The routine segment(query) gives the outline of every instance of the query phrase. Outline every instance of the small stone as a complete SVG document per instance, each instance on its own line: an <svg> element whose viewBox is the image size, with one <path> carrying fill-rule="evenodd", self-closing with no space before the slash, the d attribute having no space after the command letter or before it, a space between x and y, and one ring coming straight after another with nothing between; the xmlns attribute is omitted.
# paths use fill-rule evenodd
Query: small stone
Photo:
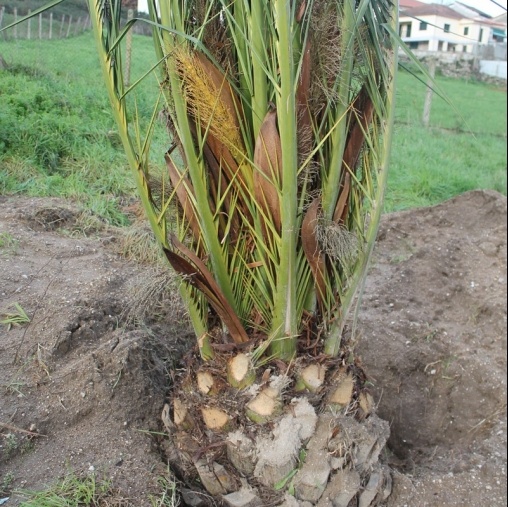
<svg viewBox="0 0 508 507"><path fill-rule="evenodd" d="M334 507L348 507L351 500L357 493L359 491L361 484L360 474L354 470L340 470L334 475L326 488L320 501L317 506L320 507L330 505Z"/></svg>
<svg viewBox="0 0 508 507"><path fill-rule="evenodd" d="M370 507L378 492L382 485L382 473L377 472L373 472L370 477L367 485L364 490L361 494L359 500L359 507Z"/></svg>
<svg viewBox="0 0 508 507"><path fill-rule="evenodd" d="M207 500L207 496L193 491L185 488L181 488L180 491L183 500L188 507L204 507L208 505Z"/></svg>
<svg viewBox="0 0 508 507"><path fill-rule="evenodd" d="M346 458L344 457L338 458L334 457L330 459L330 464L333 470L336 470L344 468L344 466L346 463Z"/></svg>
<svg viewBox="0 0 508 507"><path fill-rule="evenodd" d="M223 495L231 492L235 490L237 486L234 479L226 470L223 466L215 462L210 466L205 460L201 460L195 463L195 467L200 477L202 483L205 488L212 496Z"/></svg>
<svg viewBox="0 0 508 507"><path fill-rule="evenodd" d="M223 499L227 507L262 507L262 501L252 490L242 489L238 491L227 495L223 495Z"/></svg>
<svg viewBox="0 0 508 507"><path fill-rule="evenodd" d="M256 452L254 442L240 430L237 430L229 434L226 442L228 459L238 471L245 475L250 475L254 472L255 466Z"/></svg>
<svg viewBox="0 0 508 507"><path fill-rule="evenodd" d="M287 492L284 498L284 502L277 507L301 507L302 504L296 500L296 498L288 493Z"/></svg>

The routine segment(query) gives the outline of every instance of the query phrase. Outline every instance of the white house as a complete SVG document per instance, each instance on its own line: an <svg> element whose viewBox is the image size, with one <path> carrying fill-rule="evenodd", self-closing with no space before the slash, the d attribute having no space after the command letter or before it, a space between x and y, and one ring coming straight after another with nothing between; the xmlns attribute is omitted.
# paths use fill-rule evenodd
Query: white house
<svg viewBox="0 0 508 507"><path fill-rule="evenodd" d="M458 2L454 2L453 8L436 4L427 4L406 8L400 12L399 23L399 33L401 37L412 50L435 52L458 52L474 54L479 46L505 41L506 24L493 19L477 10L470 8Z"/></svg>
<svg viewBox="0 0 508 507"><path fill-rule="evenodd" d="M412 50L431 51L456 51L458 45L462 44L463 40L461 33L461 23L463 16L457 12L445 6L436 4L426 4L421 6L406 9L400 13L399 22L399 34L403 40Z"/></svg>

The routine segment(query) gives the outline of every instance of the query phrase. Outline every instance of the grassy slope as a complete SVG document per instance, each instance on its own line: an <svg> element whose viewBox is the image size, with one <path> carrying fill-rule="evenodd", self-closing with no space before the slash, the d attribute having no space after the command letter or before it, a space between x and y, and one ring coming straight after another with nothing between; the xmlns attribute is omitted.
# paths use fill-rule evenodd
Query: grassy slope
<svg viewBox="0 0 508 507"><path fill-rule="evenodd" d="M506 117L507 97L506 92L485 84L454 79L438 78L438 84L453 103L453 108L438 96L434 96L431 115L431 128L427 130L420 124L426 88L412 76L400 71L397 104L397 117L386 207L388 211L438 203L468 190L479 188L496 190L506 194L506 142L507 122Z"/></svg>
<svg viewBox="0 0 508 507"><path fill-rule="evenodd" d="M120 205L133 196L133 184L121 149L114 135L114 125L101 79L94 42L90 33L69 40L0 42L0 53L11 66L10 71L0 71L0 193L25 193L31 195L58 195L77 199L109 221L120 224L125 222ZM388 211L433 204L473 188L490 188L506 193L506 92L478 83L439 78L438 82L455 104L455 110L438 97L434 99L430 129L426 130L419 123L426 88L412 77L401 71L399 78L397 122L386 207ZM134 37L133 80L149 67L153 59L150 38ZM147 119L151 115L151 92L156 91L156 78L149 78L136 93L139 114ZM154 166L163 167L162 155L167 148L164 130L159 126L153 160Z"/></svg>
<svg viewBox="0 0 508 507"><path fill-rule="evenodd" d="M88 207L113 223L120 224L126 222L119 209L119 204L132 196L134 191L133 182L117 137L108 100L103 86L95 48L91 33L71 39L47 41L21 41L0 43L0 52L10 66L8 72L0 70L0 193L25 193L31 195L56 195L80 199ZM133 48L137 51L138 59L133 65L132 75L134 79L147 69L153 59L148 39L134 38ZM137 106L141 117L149 118L151 114L151 92L156 91L157 83L153 77L146 80L136 93ZM159 150L162 164L163 145Z"/></svg>

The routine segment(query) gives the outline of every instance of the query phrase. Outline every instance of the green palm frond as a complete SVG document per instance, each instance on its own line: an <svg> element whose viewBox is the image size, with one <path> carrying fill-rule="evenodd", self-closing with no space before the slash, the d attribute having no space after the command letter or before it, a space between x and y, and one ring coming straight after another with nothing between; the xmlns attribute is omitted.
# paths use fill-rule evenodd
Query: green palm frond
<svg viewBox="0 0 508 507"><path fill-rule="evenodd" d="M311 334L320 337L321 349L332 356L339 352L344 326L360 290L376 234L384 192L391 135L397 43L393 34L398 6L394 0L304 0L295 3L284 0L214 0L148 1L156 56L159 63L160 91L164 106L172 149L165 155L171 188L160 197L151 187L148 160L150 128L143 139L127 118L129 90L123 90L121 41L130 26L120 27L120 0L89 0L105 79L125 149L150 223L172 266L182 275L182 293L187 303L204 358L211 358L216 341L239 345L251 342L273 357L289 360L297 351L300 336ZM170 236L166 210L174 210L178 237Z"/></svg>

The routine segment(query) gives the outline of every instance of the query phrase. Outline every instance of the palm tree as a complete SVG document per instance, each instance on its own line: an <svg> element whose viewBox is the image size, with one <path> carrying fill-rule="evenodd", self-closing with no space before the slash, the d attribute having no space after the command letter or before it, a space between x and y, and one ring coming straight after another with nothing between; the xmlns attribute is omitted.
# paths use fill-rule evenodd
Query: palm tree
<svg viewBox="0 0 508 507"><path fill-rule="evenodd" d="M143 135L128 108L130 90L123 85L121 40L130 27L120 28L120 0L89 0L104 77L122 140L148 219L169 263L181 277L180 290L197 338L196 353L187 358L163 417L175 448L170 460L182 479L196 488L198 484L227 505L347 505L355 497L361 506L376 505L389 494L389 478L377 460L388 435L387 424L375 417L373 400L366 386L366 376L351 350L355 315L378 226L385 188L392 127L396 61L396 0L159 0L148 0L161 90L154 100L154 114L147 133ZM148 164L153 123L158 115L162 103L172 147L164 154L168 179L157 182Z"/></svg>

